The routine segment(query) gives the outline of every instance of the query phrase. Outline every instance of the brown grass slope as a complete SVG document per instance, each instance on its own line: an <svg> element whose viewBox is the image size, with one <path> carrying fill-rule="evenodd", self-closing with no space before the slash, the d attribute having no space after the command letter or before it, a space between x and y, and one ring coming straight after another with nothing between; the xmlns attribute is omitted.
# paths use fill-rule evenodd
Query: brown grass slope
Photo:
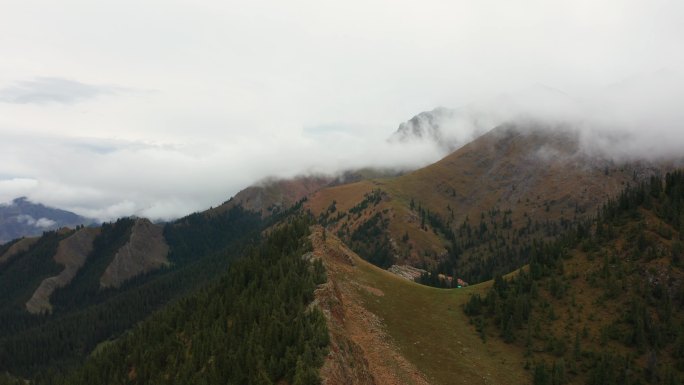
<svg viewBox="0 0 684 385"><path fill-rule="evenodd" d="M28 238L23 238L17 241L8 248L0 257L0 265L8 261L14 257L14 256L27 250L34 244L38 241L39 237L26 237Z"/></svg>
<svg viewBox="0 0 684 385"><path fill-rule="evenodd" d="M388 221L386 230L391 238L397 263L421 264L432 263L445 255L447 243L439 232L421 223L420 209L438 217L453 230L467 219L477 226L483 214L491 210L510 211L511 229L505 236L512 237L531 218L538 222L581 219L594 214L599 205L622 190L626 185L669 169L667 165L640 161L617 163L606 157L587 153L581 148L579 135L576 131L501 126L480 137L434 164L398 177L365 181L349 185L324 188L309 196L307 207L317 216L326 215L333 203L337 206L327 227L336 232L346 231L353 235L353 230L377 213ZM335 215L361 202L364 195L375 189L381 190L385 197L380 204L364 212L362 216L350 215L338 219ZM408 242L401 243L400 238L408 238Z"/></svg>
<svg viewBox="0 0 684 385"><path fill-rule="evenodd" d="M48 313L52 311L52 306L50 303L50 297L56 289L67 286L73 279L79 270L85 263L88 256L92 250L95 237L100 233L100 228L81 228L72 235L61 241L54 257L55 262L65 267L59 275L44 279L26 304L27 311L33 314Z"/></svg>
<svg viewBox="0 0 684 385"><path fill-rule="evenodd" d="M298 177L291 179L270 179L244 189L222 205L208 211L208 213L222 213L237 205L241 205L245 209L261 213L264 216L272 214L282 209L286 209L308 195L330 184L335 178L324 176L313 176L311 177Z"/></svg>
<svg viewBox="0 0 684 385"><path fill-rule="evenodd" d="M269 178L246 188L239 192L227 202L206 212L211 213L222 213L235 206L239 205L248 210L259 212L264 216L274 214L281 210L286 209L303 199L317 192L326 187L342 186L366 180L393 177L403 174L400 171L368 168L359 169L346 171L338 175L323 175L301 176L289 179Z"/></svg>
<svg viewBox="0 0 684 385"><path fill-rule="evenodd" d="M656 200L652 208L639 207L601 224L602 232L598 235L596 221L592 227L593 235L584 237L577 245L566 249L565 257L556 262L556 266L534 281L531 293L489 292L480 311L472 315L475 323L484 321L484 332L491 338L506 338L506 332L501 330L501 322L505 322L506 315L502 316L490 310L505 308L509 302L518 302L522 298L529 298L530 318L510 330L508 337L511 345L526 349L526 359L532 366L545 362L548 371L562 360L563 368L560 383L592 384L629 382L634 383L679 384L684 378L684 281L682 234L677 230L677 220L668 222L662 218L668 214ZM496 297L498 302L487 302Z"/></svg>
<svg viewBox="0 0 684 385"><path fill-rule="evenodd" d="M163 227L153 224L147 219L140 218L136 220L131 231L131 235L129 241L118 251L110 265L106 269L100 280L100 286L104 288L111 287L118 287L127 280L137 276L160 268L169 265L168 256L169 248L163 235Z"/></svg>

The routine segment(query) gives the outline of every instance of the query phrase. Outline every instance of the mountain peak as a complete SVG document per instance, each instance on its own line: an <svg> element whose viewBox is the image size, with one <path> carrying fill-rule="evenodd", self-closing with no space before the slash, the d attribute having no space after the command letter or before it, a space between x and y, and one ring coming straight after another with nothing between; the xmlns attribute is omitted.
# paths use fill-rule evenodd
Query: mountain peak
<svg viewBox="0 0 684 385"><path fill-rule="evenodd" d="M72 212L46 206L40 203L31 202L27 196L22 196L14 199L8 204L0 205L0 244L10 240L27 236L36 236L47 230L54 230L63 227L73 227L83 224L89 224L95 221L82 217Z"/></svg>

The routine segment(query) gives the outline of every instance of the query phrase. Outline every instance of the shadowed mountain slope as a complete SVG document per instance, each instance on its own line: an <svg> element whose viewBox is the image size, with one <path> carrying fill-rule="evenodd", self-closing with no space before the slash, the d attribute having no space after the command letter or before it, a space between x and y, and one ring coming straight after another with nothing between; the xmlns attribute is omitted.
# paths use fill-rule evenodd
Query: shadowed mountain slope
<svg viewBox="0 0 684 385"><path fill-rule="evenodd" d="M10 204L0 204L0 244L17 238L35 236L41 235L45 231L53 230L63 227L74 227L78 225L89 224L94 222L94 220L82 217L69 211L48 207L38 203L33 203L24 197L14 199Z"/></svg>

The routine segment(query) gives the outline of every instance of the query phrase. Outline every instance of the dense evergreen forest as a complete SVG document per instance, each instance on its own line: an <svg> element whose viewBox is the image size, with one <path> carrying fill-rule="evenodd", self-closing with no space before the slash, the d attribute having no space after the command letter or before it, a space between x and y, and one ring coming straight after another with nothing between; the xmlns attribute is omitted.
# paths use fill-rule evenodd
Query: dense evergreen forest
<svg viewBox="0 0 684 385"><path fill-rule="evenodd" d="M259 215L237 207L219 215L194 214L165 226L165 235L169 242L171 266L130 280L117 289L100 289L99 279L119 248L127 241L134 219L126 218L103 225L99 236L95 239L93 250L71 284L55 291L51 299L54 309L51 315L30 315L23 306L44 278L58 274L63 268L55 263L53 259L58 243L71 233L47 233L28 250L15 256L11 261L0 266L0 288L3 293L0 304L0 371L27 378L47 369L65 370L79 364L92 350L105 341L116 338L153 312L174 301L217 279L234 259L241 257L244 247L253 242L265 225Z"/></svg>
<svg viewBox="0 0 684 385"><path fill-rule="evenodd" d="M388 220L385 212L372 215L353 230L348 226L349 220L359 220L366 212L379 204L387 196L382 190L378 189L364 195L363 200L345 212L337 211L336 202L332 203L325 212L321 213L317 219L322 226L343 222L336 234L355 252L373 264L382 268L388 268L395 263L394 251L391 245L388 229Z"/></svg>
<svg viewBox="0 0 684 385"><path fill-rule="evenodd" d="M533 219L525 213L525 224L514 228L512 220L513 211L494 208L485 213L481 213L476 223L467 218L455 228L452 220L444 220L443 217L417 206L417 211L421 218L421 226L439 234L448 241L447 252L440 262L432 266L423 266L428 272L421 277L419 282L425 285L446 288L452 287L450 282L438 279L439 275L458 277L472 284L486 281L492 279L497 275L505 274L518 268L529 262L532 249L537 242L549 242L575 226L579 221L576 216L577 212L572 213L570 219L563 217L555 221L548 220L541 222Z"/></svg>
<svg viewBox="0 0 684 385"><path fill-rule="evenodd" d="M581 383L592 385L609 384L681 384L684 372L684 246L684 173L675 172L626 189L619 197L603 206L594 221L578 224L554 242L535 242L530 250L530 264L507 280L498 275L486 296L473 295L464 309L484 341L493 336L524 347L535 385Z"/></svg>
<svg viewBox="0 0 684 385"><path fill-rule="evenodd" d="M315 307L310 307L316 285L326 281L325 272L320 260L311 262L302 256L312 248L307 237L311 221L305 217L300 217L276 228L260 243L253 246L246 252L246 257L231 263L227 273L217 282L195 294L186 297L154 315L117 340L99 347L88 359L83 366L67 374L45 373L36 380L36 384L55 385L101 384L108 383L133 384L272 384L285 382L295 385L319 384L318 370L327 351L328 335L324 315Z"/></svg>

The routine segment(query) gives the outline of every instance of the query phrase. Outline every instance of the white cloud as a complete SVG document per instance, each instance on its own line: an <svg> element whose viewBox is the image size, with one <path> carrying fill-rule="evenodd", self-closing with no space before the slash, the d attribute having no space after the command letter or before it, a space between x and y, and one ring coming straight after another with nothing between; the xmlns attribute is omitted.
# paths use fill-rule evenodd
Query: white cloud
<svg viewBox="0 0 684 385"><path fill-rule="evenodd" d="M23 196L27 196L30 192L35 191L39 184L37 180L32 178L10 178L8 179L0 179L0 202L7 203L11 202L15 198ZM15 164L17 163L15 159Z"/></svg>
<svg viewBox="0 0 684 385"><path fill-rule="evenodd" d="M16 220L18 223L25 224L32 226L36 224L36 220L30 215L25 214L21 214L16 217Z"/></svg>
<svg viewBox="0 0 684 385"><path fill-rule="evenodd" d="M295 0L291 2L260 0L247 2L171 0L97 2L74 0L55 2L28 0L4 6L0 18L0 145L0 202L25 194L34 200L102 218L131 214L170 217L216 205L250 183L272 174L287 176L309 171L328 171L370 164L382 166L417 166L437 159L442 153L422 143L405 148L384 141L398 125L418 112L440 106L460 106L534 84L544 84L580 98L592 122L624 122L642 145L675 147L676 139L660 144L652 133L671 138L681 137L674 122L666 118L643 121L658 116L676 116L677 102L660 104L643 98L600 105L605 85L662 68L684 68L684 2L631 0L539 2L535 0L459 2L436 0L417 2ZM531 106L513 107L554 116L568 113L552 99L530 98ZM481 107L492 122L510 114L501 104L498 108ZM662 101L666 86L656 85L646 94ZM453 134L465 141L468 122L460 122ZM121 84L128 90L156 90L152 92L121 92ZM670 94L681 95L677 84Z"/></svg>
<svg viewBox="0 0 684 385"><path fill-rule="evenodd" d="M34 226L40 228L49 228L54 227L57 223L56 221L46 218L43 217L34 222Z"/></svg>

